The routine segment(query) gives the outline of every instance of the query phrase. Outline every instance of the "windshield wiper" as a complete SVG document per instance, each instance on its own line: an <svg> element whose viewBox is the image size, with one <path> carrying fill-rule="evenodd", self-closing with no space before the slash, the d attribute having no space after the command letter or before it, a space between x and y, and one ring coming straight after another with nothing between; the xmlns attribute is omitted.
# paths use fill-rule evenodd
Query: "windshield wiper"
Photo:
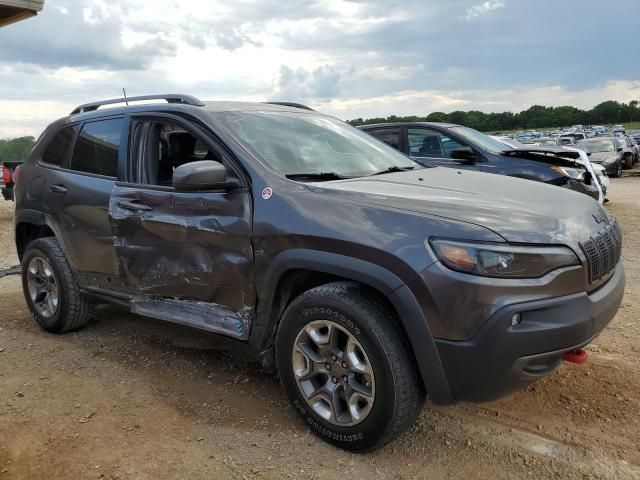
<svg viewBox="0 0 640 480"><path fill-rule="evenodd" d="M371 174L371 176L379 175L384 174L390 173L401 172L405 171L412 170L416 167L414 166L401 167L397 166L392 166L388 168L378 172Z"/></svg>
<svg viewBox="0 0 640 480"><path fill-rule="evenodd" d="M323 181L321 180L337 180L341 179L354 178L352 177L346 176L339 174L335 172L310 172L306 173L301 173L285 174L286 178L296 180L302 180L306 179Z"/></svg>

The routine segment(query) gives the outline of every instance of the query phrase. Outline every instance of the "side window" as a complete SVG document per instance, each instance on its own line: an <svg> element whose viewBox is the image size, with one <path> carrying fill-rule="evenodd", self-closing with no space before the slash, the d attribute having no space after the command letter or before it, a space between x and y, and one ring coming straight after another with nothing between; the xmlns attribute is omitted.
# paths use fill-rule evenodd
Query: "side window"
<svg viewBox="0 0 640 480"><path fill-rule="evenodd" d="M382 128L384 129L371 130L367 130L367 132L375 137L379 140L400 151L400 128Z"/></svg>
<svg viewBox="0 0 640 480"><path fill-rule="evenodd" d="M81 130L75 145L71 162L70 169L83 172L113 177L117 177L118 153L125 119L119 118L86 123Z"/></svg>
<svg viewBox="0 0 640 480"><path fill-rule="evenodd" d="M219 149L211 147L192 133L179 125L168 122L146 121L139 121L134 124L133 131L133 137L136 144L131 150L133 163L131 173L135 183L163 186L172 186L173 172L177 167L191 162L205 160L216 161L224 165L228 162L227 158Z"/></svg>
<svg viewBox="0 0 640 480"><path fill-rule="evenodd" d="M465 146L448 136L436 131L422 128L420 129L408 129L409 156L420 157L445 158L451 158L450 152L455 149L464 147Z"/></svg>
<svg viewBox="0 0 640 480"><path fill-rule="evenodd" d="M43 155L42 161L48 164L53 165L60 166L64 161L75 133L77 127L69 126L62 129L56 134L49 144L49 145Z"/></svg>

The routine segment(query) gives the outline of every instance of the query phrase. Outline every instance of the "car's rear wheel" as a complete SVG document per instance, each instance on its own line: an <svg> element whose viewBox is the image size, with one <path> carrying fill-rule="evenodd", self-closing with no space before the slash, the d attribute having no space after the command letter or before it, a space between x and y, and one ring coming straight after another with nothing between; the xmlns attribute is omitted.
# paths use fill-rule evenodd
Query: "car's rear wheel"
<svg viewBox="0 0 640 480"><path fill-rule="evenodd" d="M313 433L341 448L353 451L369 451L379 448L396 438L414 422L424 403L424 392L416 370L415 363L392 314L373 292L351 282L336 282L311 289L294 300L285 311L278 327L276 353L279 375L292 403Z"/></svg>
<svg viewBox="0 0 640 480"><path fill-rule="evenodd" d="M56 333L60 333L79 328L85 325L89 320L91 305L82 295L74 274L57 240L53 236L35 240L27 246L22 262L22 277L23 291L29 308L36 322L45 330Z"/></svg>

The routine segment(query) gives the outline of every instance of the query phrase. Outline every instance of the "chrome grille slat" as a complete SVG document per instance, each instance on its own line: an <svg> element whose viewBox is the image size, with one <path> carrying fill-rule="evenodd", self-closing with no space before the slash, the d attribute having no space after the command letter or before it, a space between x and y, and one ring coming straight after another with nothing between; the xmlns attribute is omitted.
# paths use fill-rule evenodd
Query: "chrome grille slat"
<svg viewBox="0 0 640 480"><path fill-rule="evenodd" d="M622 233L620 228L615 219L602 230L588 240L579 243L588 260L589 282L593 283L604 277L612 271L620 260L622 245Z"/></svg>

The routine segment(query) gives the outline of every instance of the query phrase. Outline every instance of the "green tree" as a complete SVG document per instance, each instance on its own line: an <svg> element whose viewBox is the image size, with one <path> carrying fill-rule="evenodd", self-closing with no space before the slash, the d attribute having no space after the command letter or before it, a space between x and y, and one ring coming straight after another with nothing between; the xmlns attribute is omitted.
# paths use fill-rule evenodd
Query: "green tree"
<svg viewBox="0 0 640 480"><path fill-rule="evenodd" d="M6 161L17 162L22 162L33 148L35 144L35 137L30 136L11 139L0 139L0 162Z"/></svg>

